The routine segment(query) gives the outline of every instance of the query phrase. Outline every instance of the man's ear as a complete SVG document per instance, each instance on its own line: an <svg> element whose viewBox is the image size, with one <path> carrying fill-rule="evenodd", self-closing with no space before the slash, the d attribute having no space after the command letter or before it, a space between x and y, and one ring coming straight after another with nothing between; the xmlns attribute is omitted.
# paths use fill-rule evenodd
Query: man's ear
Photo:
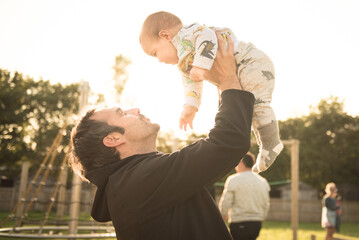
<svg viewBox="0 0 359 240"><path fill-rule="evenodd" d="M169 31L165 30L161 30L158 34L160 38L168 40L172 40L172 35Z"/></svg>
<svg viewBox="0 0 359 240"><path fill-rule="evenodd" d="M113 132L107 135L107 136L103 138L103 144L107 147L116 147L121 145L125 143L126 141L123 135L117 132Z"/></svg>

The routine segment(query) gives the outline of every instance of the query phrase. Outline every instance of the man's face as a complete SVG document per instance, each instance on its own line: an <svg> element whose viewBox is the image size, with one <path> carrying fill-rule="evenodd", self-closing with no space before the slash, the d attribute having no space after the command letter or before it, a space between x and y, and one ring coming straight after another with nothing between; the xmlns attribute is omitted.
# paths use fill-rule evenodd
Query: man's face
<svg viewBox="0 0 359 240"><path fill-rule="evenodd" d="M131 141L135 141L142 140L146 138L152 136L155 140L160 127L158 124L153 123L147 118L144 115L140 114L140 110L136 108L127 110L123 110L120 108L111 108L107 109L103 109L95 112L91 118L95 120L102 121L112 126L116 126L124 128L125 130L124 136Z"/></svg>

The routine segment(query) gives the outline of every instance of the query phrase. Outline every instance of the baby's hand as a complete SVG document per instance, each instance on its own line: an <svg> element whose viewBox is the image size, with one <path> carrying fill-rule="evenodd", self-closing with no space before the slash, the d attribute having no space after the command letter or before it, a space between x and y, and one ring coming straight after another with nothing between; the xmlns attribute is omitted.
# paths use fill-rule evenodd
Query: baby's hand
<svg viewBox="0 0 359 240"><path fill-rule="evenodd" d="M205 79L204 75L208 72L208 70L200 68L193 66L190 72L190 79L195 82L206 80Z"/></svg>
<svg viewBox="0 0 359 240"><path fill-rule="evenodd" d="M198 110L196 107L190 106L185 106L183 110L179 121L179 125L180 129L185 129L183 130L187 131L187 124L189 125L192 130L193 128L193 120L195 116L195 115Z"/></svg>

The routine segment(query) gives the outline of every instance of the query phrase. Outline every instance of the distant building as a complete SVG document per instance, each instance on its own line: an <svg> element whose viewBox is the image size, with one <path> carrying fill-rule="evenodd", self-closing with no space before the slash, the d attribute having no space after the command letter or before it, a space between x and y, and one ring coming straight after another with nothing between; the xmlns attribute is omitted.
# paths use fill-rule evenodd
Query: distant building
<svg viewBox="0 0 359 240"><path fill-rule="evenodd" d="M305 183L300 181L299 184L299 188L298 199L301 200L318 200L318 191L309 185ZM291 185L290 183L279 187L276 187L275 191L279 192L279 198L286 200L290 200L291 198Z"/></svg>

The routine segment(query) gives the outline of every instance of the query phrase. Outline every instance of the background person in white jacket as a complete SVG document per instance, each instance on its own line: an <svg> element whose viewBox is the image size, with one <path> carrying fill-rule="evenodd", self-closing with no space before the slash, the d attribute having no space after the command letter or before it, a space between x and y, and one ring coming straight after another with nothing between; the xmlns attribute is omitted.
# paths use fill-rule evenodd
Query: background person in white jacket
<svg viewBox="0 0 359 240"><path fill-rule="evenodd" d="M237 173L228 177L225 184L224 190L219 203L220 210L225 221L230 222L230 231L234 240L253 240L258 237L262 224L266 217L270 206L270 199L269 195L270 187L266 179L257 174L252 172L252 168L255 162L254 154L247 153L241 160L235 169Z"/></svg>

